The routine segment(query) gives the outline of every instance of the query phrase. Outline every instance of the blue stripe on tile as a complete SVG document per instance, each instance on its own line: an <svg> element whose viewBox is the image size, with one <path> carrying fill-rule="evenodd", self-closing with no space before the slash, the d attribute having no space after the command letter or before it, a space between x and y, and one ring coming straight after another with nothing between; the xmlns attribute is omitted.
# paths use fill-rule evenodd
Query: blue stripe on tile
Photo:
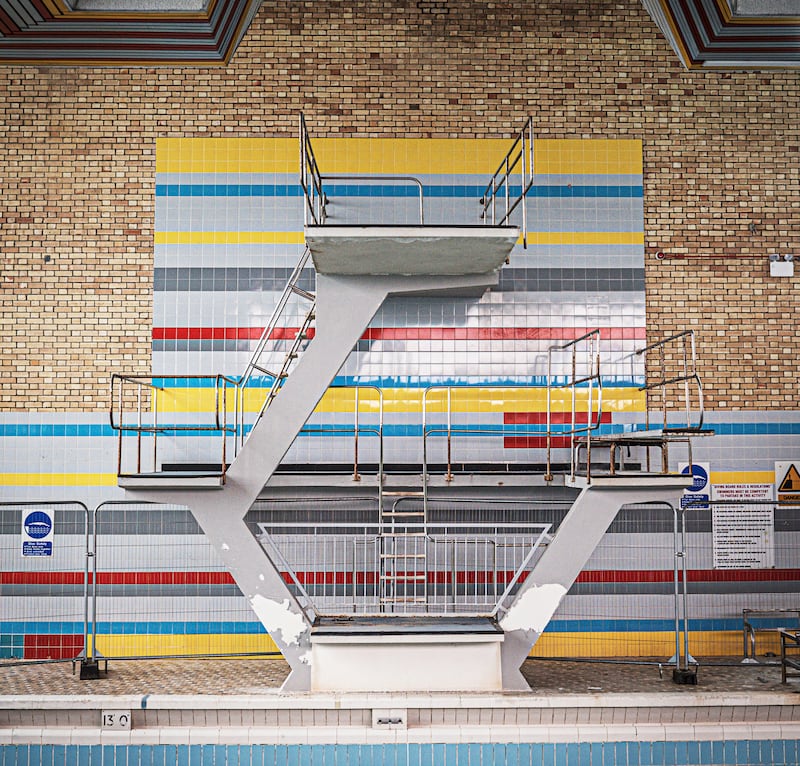
<svg viewBox="0 0 800 766"><path fill-rule="evenodd" d="M267 633L260 622L181 621L145 622L119 621L105 621L97 623L97 633L105 635L186 635L237 634L250 635ZM675 620L665 619L558 619L550 622L544 632L551 633L661 632L674 632ZM0 622L0 633L8 636L29 634L56 635L80 634L83 630L83 623L75 621L53 622L32 622ZM696 631L741 631L741 618L689 619L689 629Z"/></svg>
<svg viewBox="0 0 800 766"><path fill-rule="evenodd" d="M299 197L303 194L300 186L291 184L156 184L156 197ZM529 196L544 198L643 198L643 187L638 185L609 185L538 185L531 188ZM329 197L379 197L400 198L417 197L420 189L414 184L396 183L381 183L378 176L375 182L345 184L337 183L325 184L325 190ZM423 185L423 193L425 198L481 198L486 187L482 185ZM509 190L512 197L519 196L522 187L511 186Z"/></svg>

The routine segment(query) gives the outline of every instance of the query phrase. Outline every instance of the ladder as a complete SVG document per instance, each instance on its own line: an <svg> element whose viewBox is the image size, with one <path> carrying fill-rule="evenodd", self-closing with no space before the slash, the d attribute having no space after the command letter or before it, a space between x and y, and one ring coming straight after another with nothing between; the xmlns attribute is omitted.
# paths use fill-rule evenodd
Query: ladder
<svg viewBox="0 0 800 766"><path fill-rule="evenodd" d="M418 499L421 503L424 499L424 492L402 490L396 491L384 490L381 486L379 508L379 608L381 612L396 613L425 611L428 601L428 541L425 504L419 510L398 510L400 503L405 499ZM393 499L388 511L385 501Z"/></svg>
<svg viewBox="0 0 800 766"><path fill-rule="evenodd" d="M298 262L291 273L275 307L269 321L263 331L240 380L240 412L243 424L244 408L244 391L255 374L260 373L272 379L269 389L253 425L258 422L277 395L303 349L315 317L316 295L300 287L300 279L310 257L310 250L306 247ZM274 334L292 296L296 296L306 303L307 307L297 333L291 340L287 351L276 367L272 362L276 352ZM242 443L244 443L244 429L242 429Z"/></svg>

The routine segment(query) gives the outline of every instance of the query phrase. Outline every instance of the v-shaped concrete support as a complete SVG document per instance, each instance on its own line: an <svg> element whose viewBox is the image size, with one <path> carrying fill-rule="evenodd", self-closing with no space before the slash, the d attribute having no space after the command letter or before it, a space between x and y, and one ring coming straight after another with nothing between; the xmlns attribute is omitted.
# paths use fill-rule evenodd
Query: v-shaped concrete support
<svg viewBox="0 0 800 766"><path fill-rule="evenodd" d="M690 485L691 476L659 476L628 478L599 479L583 489L560 525L554 537L519 591L510 608L500 622L505 637L501 652L503 688L507 690L529 690L529 685L520 672L520 667L615 518L623 505L662 502L676 507L685 488Z"/></svg>
<svg viewBox="0 0 800 766"><path fill-rule="evenodd" d="M187 506L231 572L234 579L293 670L284 685L284 689L305 690L310 688L310 620L290 591L278 570L244 522L244 518L380 306L388 296L400 294L467 293L473 294L497 283L497 272L487 274L406 276L327 276L319 274L317 278L315 336L301 356L274 401L255 426L241 451L228 470L224 487L218 491L182 490L162 490L128 491L138 499Z"/></svg>

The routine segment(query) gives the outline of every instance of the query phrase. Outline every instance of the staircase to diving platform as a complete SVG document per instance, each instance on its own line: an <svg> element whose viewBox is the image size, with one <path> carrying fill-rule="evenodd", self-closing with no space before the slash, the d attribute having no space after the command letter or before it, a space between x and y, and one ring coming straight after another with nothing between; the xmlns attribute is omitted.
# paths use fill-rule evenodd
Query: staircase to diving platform
<svg viewBox="0 0 800 766"><path fill-rule="evenodd" d="M428 514L428 465L422 466L422 488L394 487L385 482L381 461L377 470L378 518L355 539L350 528L346 544L363 572L352 575L353 598L346 609L323 608L308 592L267 524L254 536L244 519L374 315L389 296L477 294L498 283L498 272L521 237L527 239L526 196L533 183L534 160L532 122L526 123L483 194L481 225L424 225L422 197L419 226L331 225L327 220L328 195L306 126L301 117L300 148L306 248L242 377L214 376L210 381L215 411L208 429L222 435L219 462L206 465L158 465L157 434L198 428L196 424L158 423L158 404L162 389L145 379L115 375L111 392L118 408L111 425L120 431L119 483L133 499L187 506L291 667L286 690L480 690L529 688L518 669L619 511L626 504L649 502L675 503L692 478L665 470L629 472L616 458L622 448L667 444L675 438L690 439L692 426L683 431L605 439L593 436L594 418L601 408L601 380L592 356L588 373L574 373L568 384L598 392L581 418L574 413L568 433L573 443L569 481L581 491L554 536L548 525L495 525L492 529L437 527ZM292 298L304 305L299 331L275 355L270 346L280 312ZM250 379L259 374L272 380L247 434L243 403ZM122 460L123 434L136 434L138 450L134 467ZM142 436L153 438L152 471L142 471ZM314 292L299 283L309 258L317 272ZM610 456L605 472L597 472L592 453L607 446ZM133 400L139 409L136 423L125 422L122 409ZM581 344L595 342L592 334L555 351L571 353ZM465 575L458 562L467 556L481 575ZM513 177L520 177L520 194L512 199L507 192ZM317 546L336 545L333 535L314 540ZM548 448L547 482L554 481ZM510 554L497 566L498 548ZM142 418L142 402L150 402L149 415ZM516 210L523 227L509 223ZM659 382L674 384L673 375Z"/></svg>

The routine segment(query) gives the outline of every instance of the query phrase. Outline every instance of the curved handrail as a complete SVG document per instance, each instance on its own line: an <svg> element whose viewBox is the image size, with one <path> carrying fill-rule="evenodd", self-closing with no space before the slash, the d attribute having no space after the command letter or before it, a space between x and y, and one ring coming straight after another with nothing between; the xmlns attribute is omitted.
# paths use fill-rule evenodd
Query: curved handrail
<svg viewBox="0 0 800 766"><path fill-rule="evenodd" d="M424 188L422 182L414 176L374 175L331 174L320 175L321 181L334 180L350 180L370 182L380 182L384 181L399 182L411 182L417 185L419 193L419 203L420 225L424 225Z"/></svg>

